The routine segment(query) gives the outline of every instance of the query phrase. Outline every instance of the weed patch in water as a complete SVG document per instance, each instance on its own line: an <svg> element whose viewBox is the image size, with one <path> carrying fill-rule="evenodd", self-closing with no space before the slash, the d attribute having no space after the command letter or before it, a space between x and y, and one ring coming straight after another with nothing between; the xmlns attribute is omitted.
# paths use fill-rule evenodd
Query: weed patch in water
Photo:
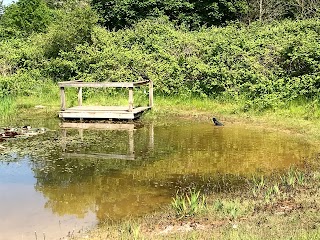
<svg viewBox="0 0 320 240"><path fill-rule="evenodd" d="M206 207L206 200L205 196L201 195L200 196L200 191L191 190L187 193L183 194L177 192L175 197L172 200L171 204L178 218L179 217L180 218L193 216L199 213L205 209Z"/></svg>

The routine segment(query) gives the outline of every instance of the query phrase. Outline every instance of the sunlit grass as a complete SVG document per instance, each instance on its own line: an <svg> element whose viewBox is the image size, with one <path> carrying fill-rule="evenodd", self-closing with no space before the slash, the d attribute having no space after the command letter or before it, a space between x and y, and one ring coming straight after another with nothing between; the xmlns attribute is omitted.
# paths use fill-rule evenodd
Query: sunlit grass
<svg viewBox="0 0 320 240"><path fill-rule="evenodd" d="M307 100L303 99L288 103L280 107L271 110L257 111L252 110L248 111L244 110L245 101L240 99L236 101L225 98L219 98L215 99L208 97L205 98L193 96L188 97L184 96L163 96L155 94L153 109L143 116L145 120L166 120L181 117L198 121L210 121L213 116L228 124L235 122L247 124L252 124L284 130L288 130L306 136L311 139L316 140L320 139L320 106L316 100ZM45 113L56 114L60 107L60 98L59 87L53 83L44 83L38 93L28 96L20 96L10 99L10 105L7 101L2 101L2 116L15 116L21 112L28 112L32 114L30 110L37 106L44 106ZM87 88L83 88L83 105L123 106L128 106L128 89L106 89L102 90ZM134 90L134 106L148 106L148 88L138 88ZM66 88L66 97L67 107L78 106L77 88Z"/></svg>
<svg viewBox="0 0 320 240"><path fill-rule="evenodd" d="M122 239L126 238L135 239L138 235L138 239L320 239L320 229L317 223L319 219L318 211L319 207L319 195L317 190L320 184L318 171L313 172L308 168L299 170L291 167L287 172L282 172L266 178L256 177L248 180L247 185L233 192L218 192L204 195L196 191L192 191L182 194L178 193L174 196L170 207L157 214L121 223L101 225L98 229L92 231L82 239ZM253 195L252 188L259 189L258 193ZM295 184L292 184L291 178L295 178Z"/></svg>
<svg viewBox="0 0 320 240"><path fill-rule="evenodd" d="M191 190L187 193L183 194L177 192L175 197L173 197L171 204L172 207L179 218L194 216L194 215L199 213L205 209L206 207L205 200L206 202L205 196L200 194L200 191Z"/></svg>
<svg viewBox="0 0 320 240"><path fill-rule="evenodd" d="M17 109L16 108L16 101L11 97L5 97L0 99L0 119L2 120L6 119L15 114Z"/></svg>

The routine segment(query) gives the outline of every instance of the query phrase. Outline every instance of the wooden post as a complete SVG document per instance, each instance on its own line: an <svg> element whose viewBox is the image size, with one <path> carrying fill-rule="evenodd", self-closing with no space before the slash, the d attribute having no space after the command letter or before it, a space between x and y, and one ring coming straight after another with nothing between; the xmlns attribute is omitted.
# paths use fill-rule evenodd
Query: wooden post
<svg viewBox="0 0 320 240"><path fill-rule="evenodd" d="M153 84L152 80L150 80L149 85L149 107L153 107Z"/></svg>
<svg viewBox="0 0 320 240"><path fill-rule="evenodd" d="M78 90L78 105L81 106L82 106L82 87L79 87Z"/></svg>
<svg viewBox="0 0 320 240"><path fill-rule="evenodd" d="M149 148L153 150L154 148L154 125L152 122L149 127Z"/></svg>
<svg viewBox="0 0 320 240"><path fill-rule="evenodd" d="M129 107L128 111L131 112L133 111L133 87L129 87Z"/></svg>
<svg viewBox="0 0 320 240"><path fill-rule="evenodd" d="M61 139L62 151L65 152L66 151L66 147L67 135L67 130L66 129L62 129L62 141Z"/></svg>
<svg viewBox="0 0 320 240"><path fill-rule="evenodd" d="M64 111L66 108L66 104L65 91L64 87L60 87L61 102L61 111Z"/></svg>
<svg viewBox="0 0 320 240"><path fill-rule="evenodd" d="M129 154L132 155L134 154L134 130L129 130L128 134L129 136Z"/></svg>
<svg viewBox="0 0 320 240"><path fill-rule="evenodd" d="M83 140L83 134L84 130L81 128L79 128L78 132L79 130L79 135L82 142Z"/></svg>

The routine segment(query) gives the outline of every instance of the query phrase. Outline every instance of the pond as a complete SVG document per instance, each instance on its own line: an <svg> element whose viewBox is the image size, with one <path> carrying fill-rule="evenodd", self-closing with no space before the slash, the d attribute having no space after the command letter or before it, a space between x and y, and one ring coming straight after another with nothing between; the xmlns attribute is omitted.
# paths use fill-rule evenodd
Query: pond
<svg viewBox="0 0 320 240"><path fill-rule="evenodd" d="M115 124L101 123L69 123L59 126L59 122L48 123L44 122L31 123L38 127L49 127L52 131L25 139L20 139L3 142L2 145L6 147L2 152L0 163L0 233L0 239L57 239L67 237L103 222L120 220L143 215L157 210L169 203L178 189L192 187L206 192L215 191L223 191L225 178L231 179L231 185L237 186L237 176L250 177L255 174L266 174L287 169L292 165L298 166L317 153L317 148L304 139L282 132L232 124L222 127L216 127L210 122L191 122L185 121L161 123L142 123L144 122Z"/></svg>

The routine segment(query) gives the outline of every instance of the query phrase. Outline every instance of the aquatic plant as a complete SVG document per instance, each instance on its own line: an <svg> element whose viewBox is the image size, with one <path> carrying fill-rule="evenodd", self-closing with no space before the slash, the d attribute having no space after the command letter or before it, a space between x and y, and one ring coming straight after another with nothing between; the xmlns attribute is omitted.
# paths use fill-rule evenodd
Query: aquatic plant
<svg viewBox="0 0 320 240"><path fill-rule="evenodd" d="M224 218L228 218L230 220L234 220L244 215L248 212L251 211L251 207L250 204L245 203L238 200L225 200L217 199L213 204L213 208L214 212L222 214L222 215Z"/></svg>
<svg viewBox="0 0 320 240"><path fill-rule="evenodd" d="M264 199L266 203L269 203L274 201L280 197L281 193L279 186L278 182L277 184L276 182L274 185L267 188L264 194Z"/></svg>
<svg viewBox="0 0 320 240"><path fill-rule="evenodd" d="M128 227L128 231L129 235L133 238L132 239L136 240L139 239L143 239L140 235L140 227L139 225L135 225L129 224Z"/></svg>
<svg viewBox="0 0 320 240"><path fill-rule="evenodd" d="M306 174L296 169L292 168L290 168L288 172L284 175L280 177L283 184L288 187L293 187L297 184L298 185L303 185L305 184Z"/></svg>
<svg viewBox="0 0 320 240"><path fill-rule="evenodd" d="M172 200L171 204L177 216L183 218L181 217L186 217L194 215L205 209L206 205L206 200L205 196L201 195L200 196L200 191L190 190L190 192L185 194L180 194L178 190L175 197Z"/></svg>
<svg viewBox="0 0 320 240"><path fill-rule="evenodd" d="M264 179L264 176L261 176L259 179L254 176L253 177L252 179L253 183L252 192L254 196L257 196L261 191L261 190L265 188L266 183Z"/></svg>

